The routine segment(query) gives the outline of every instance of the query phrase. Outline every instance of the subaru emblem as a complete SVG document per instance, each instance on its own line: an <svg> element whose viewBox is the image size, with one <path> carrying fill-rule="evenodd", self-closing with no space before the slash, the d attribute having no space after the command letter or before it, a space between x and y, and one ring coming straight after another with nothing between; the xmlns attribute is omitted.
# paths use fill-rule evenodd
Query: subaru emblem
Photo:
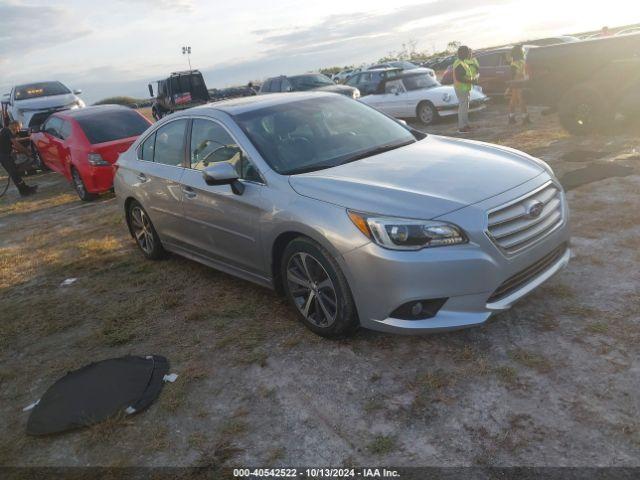
<svg viewBox="0 0 640 480"><path fill-rule="evenodd" d="M535 218L539 217L542 212L544 208L544 204L541 202L536 200L536 201L531 202L527 207L526 211L527 215L531 218Z"/></svg>

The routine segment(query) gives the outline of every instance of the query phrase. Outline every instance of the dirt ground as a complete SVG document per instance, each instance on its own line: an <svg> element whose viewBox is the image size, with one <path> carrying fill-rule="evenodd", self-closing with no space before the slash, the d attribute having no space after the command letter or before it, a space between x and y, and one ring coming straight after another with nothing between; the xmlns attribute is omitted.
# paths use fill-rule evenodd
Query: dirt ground
<svg viewBox="0 0 640 480"><path fill-rule="evenodd" d="M573 257L568 268L511 310L494 316L484 327L412 338L360 330L353 338L335 342L316 337L299 324L283 300L271 292L177 256L161 262L145 261L127 232L113 196L107 195L92 203L82 203L62 178L52 172L29 179L40 186L39 194L21 201L13 188L0 202L0 423L0 465L40 466L345 465L448 466L455 465L640 466L640 451L640 160L638 128L622 127L610 135L585 138L569 137L558 125L555 116L542 117L535 110L532 127L507 127L504 106L498 104L473 117L477 128L470 137L515 147L548 161L559 177L592 164L632 166L633 173L572 188L568 193L573 227ZM24 434L28 414L21 411L65 373L93 361L127 354L159 354L168 357L179 380L165 386L158 401L142 414L51 438L30 438ZM425 130L455 135L455 123L445 122ZM66 288L59 284L72 276L78 280Z"/></svg>

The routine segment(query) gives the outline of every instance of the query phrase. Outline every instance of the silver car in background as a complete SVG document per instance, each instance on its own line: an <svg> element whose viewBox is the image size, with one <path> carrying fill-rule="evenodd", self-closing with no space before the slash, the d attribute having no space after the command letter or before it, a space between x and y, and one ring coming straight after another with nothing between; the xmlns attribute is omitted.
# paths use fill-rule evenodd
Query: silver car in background
<svg viewBox="0 0 640 480"><path fill-rule="evenodd" d="M329 338L349 333L359 325L376 330L411 334L481 325L494 312L507 309L566 265L569 259L569 217L564 192L546 163L515 150L483 143L422 134L367 106L340 95L325 93L290 93L244 98L202 106L167 116L148 130L120 157L114 186L131 233L147 258L155 259L170 251L284 293L309 329Z"/></svg>

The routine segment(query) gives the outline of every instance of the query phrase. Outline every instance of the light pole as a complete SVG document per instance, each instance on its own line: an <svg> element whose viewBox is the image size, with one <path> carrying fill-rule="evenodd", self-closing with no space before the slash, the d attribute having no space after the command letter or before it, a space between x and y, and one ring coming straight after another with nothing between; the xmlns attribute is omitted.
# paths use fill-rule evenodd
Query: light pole
<svg viewBox="0 0 640 480"><path fill-rule="evenodd" d="M191 47L189 46L184 46L183 45L182 50L183 55L187 55L189 66L189 70L192 70L190 61Z"/></svg>

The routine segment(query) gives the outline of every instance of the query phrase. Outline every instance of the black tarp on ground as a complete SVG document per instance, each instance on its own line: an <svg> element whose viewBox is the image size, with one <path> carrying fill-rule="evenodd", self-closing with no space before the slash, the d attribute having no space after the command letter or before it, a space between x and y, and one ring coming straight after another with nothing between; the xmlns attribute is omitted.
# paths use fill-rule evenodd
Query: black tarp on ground
<svg viewBox="0 0 640 480"><path fill-rule="evenodd" d="M118 414L138 412L148 407L158 396L162 388L164 375L170 370L168 360L161 356L126 356L93 363L66 375L49 388L32 411L27 424L27 433L31 435L43 435L62 432L94 424Z"/></svg>

